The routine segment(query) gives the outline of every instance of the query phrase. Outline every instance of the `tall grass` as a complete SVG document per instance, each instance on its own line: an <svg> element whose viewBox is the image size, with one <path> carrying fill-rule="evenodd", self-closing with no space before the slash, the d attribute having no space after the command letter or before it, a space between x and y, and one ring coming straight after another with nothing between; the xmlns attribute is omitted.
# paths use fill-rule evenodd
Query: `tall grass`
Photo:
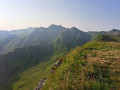
<svg viewBox="0 0 120 90"><path fill-rule="evenodd" d="M102 60L97 60L102 54L98 55L97 53L102 52L107 53L109 57L110 56L108 52L111 50L114 51L119 50L119 54L118 55L120 54L120 47L118 47L120 44L118 43L112 43L94 42L90 42L92 43L88 43L82 47L78 47L75 49L71 51L72 52L68 54L66 58L64 58L64 62L62 64L48 79L48 80L43 88L43 90L105 90L116 89L120 89L119 84L115 82L114 83L115 77L118 74L120 75L120 73L117 72L117 74L111 71L116 68L110 64L106 64L106 62L112 63L114 62L110 60L108 61L105 60L105 56L103 62L100 61ZM95 52L96 50L96 54L95 55L91 55L94 54L91 52ZM120 58L116 58L116 60L119 59L120 59ZM102 49L106 49L105 51ZM104 57L100 58L102 59ZM120 61L117 62L120 63ZM95 58L96 60L94 60ZM120 76L118 77L120 78ZM114 77L114 81L113 79ZM120 82L119 80L118 82ZM119 69L120 71L120 68Z"/></svg>

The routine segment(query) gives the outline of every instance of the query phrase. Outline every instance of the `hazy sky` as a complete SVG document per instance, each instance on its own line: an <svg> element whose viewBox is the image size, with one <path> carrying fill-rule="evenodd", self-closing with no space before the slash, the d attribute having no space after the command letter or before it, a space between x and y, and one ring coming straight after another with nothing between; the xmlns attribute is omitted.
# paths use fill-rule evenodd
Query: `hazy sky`
<svg viewBox="0 0 120 90"><path fill-rule="evenodd" d="M114 28L120 29L120 0L0 0L0 30L7 30L20 29L30 27L39 27L41 26L46 27L50 25L51 24L55 24L60 25L71 28L70 27L74 26L84 31L93 31L110 30Z"/></svg>

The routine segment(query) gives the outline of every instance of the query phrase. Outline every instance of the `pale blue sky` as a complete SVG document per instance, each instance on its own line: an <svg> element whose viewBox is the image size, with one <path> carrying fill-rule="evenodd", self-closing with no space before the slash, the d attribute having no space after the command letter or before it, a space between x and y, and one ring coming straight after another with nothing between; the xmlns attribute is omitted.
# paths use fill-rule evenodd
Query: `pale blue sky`
<svg viewBox="0 0 120 90"><path fill-rule="evenodd" d="M41 26L46 27L50 25L51 24L55 24L64 26L69 28L73 26L74 26L84 31L95 31L110 30L114 28L120 29L120 0L0 0L0 30L7 30L20 29L30 27L39 27Z"/></svg>

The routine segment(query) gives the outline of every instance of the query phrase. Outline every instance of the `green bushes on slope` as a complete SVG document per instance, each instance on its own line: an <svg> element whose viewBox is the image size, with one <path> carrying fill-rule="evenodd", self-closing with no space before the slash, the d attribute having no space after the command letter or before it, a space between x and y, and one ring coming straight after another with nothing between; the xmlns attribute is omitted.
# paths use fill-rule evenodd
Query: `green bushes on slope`
<svg viewBox="0 0 120 90"><path fill-rule="evenodd" d="M99 35L96 40L96 41L100 41L111 42L111 41L118 42L116 38L115 39L115 35L114 37L109 35Z"/></svg>

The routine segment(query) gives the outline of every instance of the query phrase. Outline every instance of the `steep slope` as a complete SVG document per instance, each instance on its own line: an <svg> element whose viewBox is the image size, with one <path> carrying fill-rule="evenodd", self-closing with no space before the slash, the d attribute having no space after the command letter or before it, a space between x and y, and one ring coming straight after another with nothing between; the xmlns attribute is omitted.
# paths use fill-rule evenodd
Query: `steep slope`
<svg viewBox="0 0 120 90"><path fill-rule="evenodd" d="M6 31L0 31L0 45L2 48L0 51L0 55L5 54L12 51L17 48L19 47L18 43L20 40L21 39L25 37L33 32L35 28L31 27L30 28L18 30Z"/></svg>
<svg viewBox="0 0 120 90"><path fill-rule="evenodd" d="M46 67L48 67L52 65L52 63L49 63L49 60L52 60L49 58L56 56L56 55L58 56L61 54L68 52L70 49L75 47L76 46L82 45L89 41L90 40L90 36L84 32L77 29L75 27L70 29L55 25L52 25L47 28L42 28L44 27L38 28L36 28L33 32L29 34L24 36L25 37L21 37L18 39L16 39L11 42L10 47L8 44L9 49L14 48L15 50L12 52L5 54L6 55L1 55L0 60L3 60L7 71L9 73L9 77L6 81L2 83L1 88L4 90L4 88L7 89L12 90L12 84L14 89L19 87L19 89L23 90L22 87L25 88L26 86L22 85L23 86L20 86L21 80L19 76L23 72L24 72L30 68L31 68L37 65L38 64L42 63L46 63L45 64L41 66L45 67L45 66L48 62L49 64L50 65ZM54 42L58 36L58 40L61 35L62 37L62 44L60 47L62 46L62 48L59 48L59 42ZM30 88L34 87L34 84L30 81L32 85ZM37 77L41 79L45 74L42 74L41 72L42 77ZM44 70L40 67L38 68L41 68L40 72ZM30 80L25 80L25 82L28 82ZM58 49L61 49L61 51L58 51ZM28 84L24 84L27 85L27 88L28 88ZM16 45L18 49L15 49L16 47ZM40 75L40 73L35 75ZM55 45L58 45L56 48ZM14 83L15 83L14 86L13 83ZM66 49L63 48L65 47ZM47 68L46 70L48 70ZM31 75L33 75L32 73ZM31 80L33 80L32 78ZM23 76L24 78L24 75Z"/></svg>
<svg viewBox="0 0 120 90"><path fill-rule="evenodd" d="M46 46L53 42L54 39L56 38L58 38L58 40L56 39L55 42L57 42L61 41L60 38L64 37L66 38L67 36L65 37L65 30L67 34L68 32L69 34L68 38L69 36L70 38L70 35L77 33L77 29L70 32L70 29L63 27L60 25L59 26L57 25L51 24L53 25L51 25L47 28L42 28L44 27L37 28L31 27L27 29L16 30L10 31L0 31L0 47L1 45L0 55L5 54L14 50L17 48L20 48L28 46L36 46L40 45L42 46ZM87 32L87 33L92 36L91 37L89 36L92 39L90 40L94 40L98 35L108 34L109 35L115 35L119 36L120 32L120 30L114 29L113 30L106 32L103 31L99 32ZM87 37L88 35L82 34ZM71 37L72 39L76 37L74 37ZM79 38L79 36L77 37L75 38ZM83 40L81 43L84 42ZM73 32L72 33L72 34L69 33ZM82 35L81 33L80 37ZM74 29L76 28L71 28ZM64 34L61 33L63 33L64 31ZM68 40L67 42L69 43Z"/></svg>
<svg viewBox="0 0 120 90"><path fill-rule="evenodd" d="M120 30L116 29L113 29L109 31L104 32L106 31L94 32L96 31L91 31L87 32L90 36L91 34L92 39L91 37L91 40L95 40L99 35L103 35L106 34L112 36L119 36L120 32Z"/></svg>
<svg viewBox="0 0 120 90"><path fill-rule="evenodd" d="M117 37L108 35L107 34L105 35L99 35L96 39L96 41L100 41L103 42L101 41L110 42L118 42Z"/></svg>
<svg viewBox="0 0 120 90"><path fill-rule="evenodd" d="M52 43L55 38L64 31L68 30L70 30L61 26L53 25L54 24L51 25L47 28L42 28L44 27L38 28L36 28L34 32L30 35L26 38L28 38L25 43L24 46L33 45L34 46L38 45L42 46L46 46Z"/></svg>
<svg viewBox="0 0 120 90"><path fill-rule="evenodd" d="M7 70L6 69L5 63L4 62L2 58L1 57L0 64L0 84L1 84L8 79L9 74Z"/></svg>
<svg viewBox="0 0 120 90"><path fill-rule="evenodd" d="M91 37L91 36L82 31L81 31L74 27L73 27L69 30L65 31L58 36L54 41L53 44L55 49L58 50L62 50L64 48L65 49L69 49L73 48L77 46L80 46L84 44L89 41L90 41Z"/></svg>
<svg viewBox="0 0 120 90"><path fill-rule="evenodd" d="M120 34L120 30L116 29L113 29L109 31L106 33L110 35L115 35Z"/></svg>
<svg viewBox="0 0 120 90"><path fill-rule="evenodd" d="M47 58L46 61L43 62L39 64L32 68L31 68L28 70L24 72L19 75L19 80L13 83L13 90L24 90L28 89L29 90L33 90L34 87L37 86L37 85L41 79L49 77L51 68L52 68L52 66L58 59L58 58L62 57L65 53L60 53L58 54L54 54L51 58Z"/></svg>
<svg viewBox="0 0 120 90"><path fill-rule="evenodd" d="M39 80L44 78L45 77L49 77L50 73L49 69L50 70L54 62L61 56L62 56L72 48L77 47L75 46L80 46L91 40L92 36L82 31L81 31L74 27L70 29L55 25L51 24L48 28L42 28L44 27L37 28L31 32L24 34L16 35L18 34L23 32L24 31L16 32L18 31L14 32L17 34L9 34L7 38L5 35L4 39L1 44L0 49L4 54L5 52L8 54L2 55L0 57L0 70L2 71L0 77L1 82L0 89L4 90L13 90L11 89L18 90L24 90L28 89L32 90L34 86L38 84ZM60 73L66 73L70 74L68 72L64 71L63 67L69 71L68 66L70 67L70 71L72 67L75 70L79 70L80 71L79 67L76 69L76 67L78 64L82 65L82 69L83 69L80 73L76 74L75 72L75 74L78 75L81 73L85 74L84 73L84 66L90 61L85 59L89 56L89 52L91 55L96 56L96 52L95 54L94 51L97 50L103 53L104 51L109 54L106 50L109 49L110 53L112 49L114 53L119 56L119 50L117 54L114 50L118 50L120 45L117 43L104 43L92 42L94 43L87 44L83 47L79 49L78 48L77 54L75 50L73 53L67 56L64 60L68 60L68 61L71 64L67 63L66 62L64 67L60 66L63 71L59 71L59 67L57 70L58 70L57 74L64 75ZM53 80L52 82L51 78L50 77L50 82L48 79L48 84L46 84L45 89L51 88L55 88L55 87L51 87L52 85L50 84L56 85L58 84L54 83L54 79L56 78L52 78ZM105 87L101 85L109 82L102 82L102 84L99 81L100 80L93 77L92 79L94 79L98 81L98 82L95 81L95 85L97 85L100 87L106 88ZM94 85L87 82L87 85L89 85L91 89L92 88L96 88L96 86L94 87ZM103 40L109 39L111 42L111 37L110 37L103 35L101 36L105 36ZM83 85L79 87L75 86L75 88L84 88L87 86L83 86L86 85L84 82L84 85ZM61 81L63 84L59 85L61 89L65 85L67 85L65 83ZM70 82L70 86L74 86L75 83ZM119 33L115 34L114 35L115 37L119 37ZM61 79L62 81L63 77L58 75L57 77ZM113 86L109 85L108 84L107 88L111 88ZM87 68L89 67L89 63L85 69L89 71ZM78 82L82 82L87 79L82 79L82 81L78 81ZM101 34L104 34L108 32L106 32L101 32ZM86 78L90 78L92 77L86 76L84 77ZM96 36L96 33L95 36L96 38L99 34L98 32ZM103 75L103 73L101 73L97 72L98 74ZM74 79L78 78L81 79L81 77L75 77L77 78L72 78ZM102 76L101 75L100 78L106 79ZM101 64L101 61L96 61ZM117 85L119 83L113 82ZM112 41L114 41L113 39L113 35L112 36ZM74 60L78 59L78 62ZM94 63L92 63L92 69ZM52 77L54 76L52 73L51 77ZM94 83L94 82L90 81L90 83ZM58 87L56 87L58 90L60 88ZM4 75L6 79L3 78ZM70 61L69 60L73 60L71 63L71 61ZM83 61L79 60L83 59ZM111 78L115 78L113 77L111 76ZM69 88L67 87L65 86L65 88ZM102 55L104 54L99 53ZM96 73L96 72L95 70L94 73ZM75 63L76 62L76 64L72 64ZM74 73L74 71L73 71L73 75ZM9 52L12 51L14 52ZM75 58L78 57L77 59ZM32 81L35 80L34 82Z"/></svg>
<svg viewBox="0 0 120 90"><path fill-rule="evenodd" d="M81 47L78 47L72 51L68 54L66 56L64 59L62 64L51 74L42 90L73 90L71 89L80 90L111 90L109 89L119 90L120 88L120 70L119 66L120 62L120 43L114 42L90 42Z"/></svg>
<svg viewBox="0 0 120 90"><path fill-rule="evenodd" d="M0 58L2 58L3 58L5 67L9 76L5 82L3 81L1 85L0 84L0 89L5 90L23 90L27 89L32 90L33 90L34 86L39 82L39 80L50 75L50 72L49 72L54 62L60 57L64 55L64 53L67 53L67 51L66 51L59 53L57 52L56 54L55 50L53 53L53 48L49 46L50 47L46 48L34 46L35 47L30 47L26 48L18 49L13 52L10 53L2 56ZM2 78L1 76L0 78ZM1 59L0 60L1 62ZM29 86L30 85L32 86Z"/></svg>
<svg viewBox="0 0 120 90"><path fill-rule="evenodd" d="M2 39L3 39L10 35L19 35L17 36L25 34L29 32L31 32L36 28L32 27L30 27L26 29L13 30L9 31L0 30L0 38L1 36L0 41L2 41Z"/></svg>
<svg viewBox="0 0 120 90"><path fill-rule="evenodd" d="M91 41L95 40L99 35L103 35L107 33L104 31L97 32L95 31L90 31L86 33L90 35L91 35L92 39L91 37Z"/></svg>
<svg viewBox="0 0 120 90"><path fill-rule="evenodd" d="M48 58L52 56L53 52L52 49L53 51L52 47L48 46L49 47L43 47L45 48L38 46L32 46L28 47L17 49L13 52L9 53L5 55L2 55L0 58L0 60L1 64L4 60L4 67L5 67L8 74L9 74L9 78L8 79L6 78L7 79L5 83L5 80L1 81L1 83L9 84L10 82L10 84L17 79L17 78L19 74L20 73L30 68L31 67L32 67L44 61ZM1 72L3 75L1 76L0 77L1 78L3 78L4 75L6 75L6 74Z"/></svg>
<svg viewBox="0 0 120 90"><path fill-rule="evenodd" d="M55 38L64 31L69 30L69 29L63 27L59 25L60 26L54 25L53 24L51 25L47 28L39 27L41 28L30 28L23 30L19 30L9 31L11 32L7 31L3 32L1 30L0 34L4 33L4 39L1 39L0 45L2 48L0 52L1 55L13 51L17 48L21 48L29 46L44 46L42 47L46 46L45 47L51 43L52 43Z"/></svg>

